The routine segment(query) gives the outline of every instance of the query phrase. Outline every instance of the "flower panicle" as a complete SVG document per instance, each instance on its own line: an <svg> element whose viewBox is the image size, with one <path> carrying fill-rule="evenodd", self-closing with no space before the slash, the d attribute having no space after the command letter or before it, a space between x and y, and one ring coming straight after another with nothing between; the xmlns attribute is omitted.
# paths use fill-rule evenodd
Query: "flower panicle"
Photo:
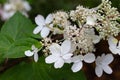
<svg viewBox="0 0 120 80"><path fill-rule="evenodd" d="M95 55L96 50L96 46L95 45L101 41L101 39L109 40L108 41L110 52L116 54L120 54L120 41L116 40L113 36L118 36L118 34L120 31L120 23L117 21L120 16L120 14L117 10L117 9L111 6L111 2L108 0L102 0L102 3L97 7L89 9L82 6L76 6L78 7L74 10L69 11L71 12L58 11L54 13L50 13L46 18L46 19L41 15L40 14L36 17L35 18L35 22L37 25L37 26L32 33L37 34L39 33L42 38L42 41L44 45L43 53L44 51L46 58L45 57L45 62L49 64L54 63L54 67L57 68L62 68L65 62L66 63L73 63L71 69L73 72L77 72L81 70L83 65L83 62L87 63L91 63L95 62L96 64L95 72L98 77L102 76L103 72L103 71L109 74L113 73L112 72L112 70L109 66L109 65L113 60L114 58L112 54L102 54L102 56L98 56L97 59ZM28 51L29 54L34 53L29 51Z"/></svg>

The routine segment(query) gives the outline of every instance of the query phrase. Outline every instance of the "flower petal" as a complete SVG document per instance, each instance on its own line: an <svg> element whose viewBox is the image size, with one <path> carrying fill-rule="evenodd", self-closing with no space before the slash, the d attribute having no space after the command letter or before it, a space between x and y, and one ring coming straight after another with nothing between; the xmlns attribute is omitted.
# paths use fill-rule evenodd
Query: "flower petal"
<svg viewBox="0 0 120 80"><path fill-rule="evenodd" d="M43 37L44 38L48 36L50 32L50 29L46 27L44 27L41 31L41 37Z"/></svg>
<svg viewBox="0 0 120 80"><path fill-rule="evenodd" d="M95 71L95 72L98 77L101 77L103 73L103 71L101 67L100 66L96 66Z"/></svg>
<svg viewBox="0 0 120 80"><path fill-rule="evenodd" d="M105 54L104 52L101 56L102 60L104 59L105 55Z"/></svg>
<svg viewBox="0 0 120 80"><path fill-rule="evenodd" d="M49 55L49 56L45 58L45 62L51 64L49 63L53 63L57 61L59 57L54 55Z"/></svg>
<svg viewBox="0 0 120 80"><path fill-rule="evenodd" d="M69 59L65 59L64 62L69 64L72 63L71 58Z"/></svg>
<svg viewBox="0 0 120 80"><path fill-rule="evenodd" d="M24 1L23 6L24 4L24 9L25 7L26 11L30 11L31 9L31 8L28 2L26 1Z"/></svg>
<svg viewBox="0 0 120 80"><path fill-rule="evenodd" d="M95 44L99 42L100 42L100 37L96 35L94 35L93 39L93 43L95 43Z"/></svg>
<svg viewBox="0 0 120 80"><path fill-rule="evenodd" d="M66 53L70 52L71 48L71 41L70 40L66 40L62 43L61 48L61 52L62 54L66 54Z"/></svg>
<svg viewBox="0 0 120 80"><path fill-rule="evenodd" d="M102 63L107 64L107 65L111 63L112 62L114 58L112 54L106 54L108 55L104 56L104 60L103 58Z"/></svg>
<svg viewBox="0 0 120 80"><path fill-rule="evenodd" d="M34 61L37 62L38 60L38 53L34 53Z"/></svg>
<svg viewBox="0 0 120 80"><path fill-rule="evenodd" d="M83 65L84 64L80 61L78 62L77 62L73 64L71 69L73 72L77 72L81 70Z"/></svg>
<svg viewBox="0 0 120 80"><path fill-rule="evenodd" d="M103 59L99 56L98 56L95 61L96 65L98 65L99 66L102 60Z"/></svg>
<svg viewBox="0 0 120 80"><path fill-rule="evenodd" d="M117 46L118 40L112 36L108 39L109 48L110 47L114 47L115 48Z"/></svg>
<svg viewBox="0 0 120 80"><path fill-rule="evenodd" d="M113 72L111 68L107 65L105 67L103 64L103 69L107 74L111 74Z"/></svg>
<svg viewBox="0 0 120 80"><path fill-rule="evenodd" d="M67 54L66 53L63 57L63 59L70 59L73 54L71 53Z"/></svg>
<svg viewBox="0 0 120 80"><path fill-rule="evenodd" d="M7 11L11 9L12 7L12 5L7 3L5 5L4 3L3 10Z"/></svg>
<svg viewBox="0 0 120 80"><path fill-rule="evenodd" d="M33 56L34 53L29 50L27 50L26 52L25 50L25 55L29 57Z"/></svg>
<svg viewBox="0 0 120 80"><path fill-rule="evenodd" d="M34 34L37 34L42 30L43 26L37 26L33 31Z"/></svg>
<svg viewBox="0 0 120 80"><path fill-rule="evenodd" d="M35 21L37 25L41 26L45 25L45 21L43 16L42 15L38 15L35 17Z"/></svg>
<svg viewBox="0 0 120 80"><path fill-rule="evenodd" d="M57 68L61 68L64 64L64 60L61 58L60 58L55 62L54 67Z"/></svg>
<svg viewBox="0 0 120 80"><path fill-rule="evenodd" d="M73 62L78 62L83 60L83 55L78 55L71 58L72 63Z"/></svg>
<svg viewBox="0 0 120 80"><path fill-rule="evenodd" d="M114 47L109 47L109 50L114 54L118 54L120 51L120 50Z"/></svg>
<svg viewBox="0 0 120 80"><path fill-rule="evenodd" d="M96 20L95 16L87 16L86 23L86 24L91 25L95 25Z"/></svg>
<svg viewBox="0 0 120 80"><path fill-rule="evenodd" d="M52 22L53 18L52 14L49 14L46 18L45 23L48 24Z"/></svg>
<svg viewBox="0 0 120 80"><path fill-rule="evenodd" d="M49 49L53 56L54 55L58 55L56 54L60 55L61 53L60 48L61 50L61 46L55 43L53 43L49 48Z"/></svg>
<svg viewBox="0 0 120 80"><path fill-rule="evenodd" d="M95 61L95 55L93 53L89 53L84 56L84 61L87 63L91 63Z"/></svg>

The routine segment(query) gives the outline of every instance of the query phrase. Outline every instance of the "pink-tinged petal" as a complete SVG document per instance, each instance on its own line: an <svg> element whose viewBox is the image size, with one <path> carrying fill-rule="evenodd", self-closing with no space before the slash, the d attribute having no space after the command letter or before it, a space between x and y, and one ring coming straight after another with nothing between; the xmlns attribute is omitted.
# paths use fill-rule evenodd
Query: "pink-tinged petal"
<svg viewBox="0 0 120 80"><path fill-rule="evenodd" d="M54 67L57 68L61 68L64 64L64 60L61 58L57 58L59 59L55 62Z"/></svg>
<svg viewBox="0 0 120 80"><path fill-rule="evenodd" d="M37 25L41 26L45 25L45 21L43 16L42 15L38 15L35 17L35 21Z"/></svg>
<svg viewBox="0 0 120 80"><path fill-rule="evenodd" d="M45 58L45 62L49 64L53 63L57 61L59 57L54 55L49 55L49 56Z"/></svg>
<svg viewBox="0 0 120 80"><path fill-rule="evenodd" d="M84 61L87 63L91 63L95 61L95 55L93 53L89 53L84 56Z"/></svg>
<svg viewBox="0 0 120 80"><path fill-rule="evenodd" d="M71 69L73 72L77 72L81 70L83 65L84 64L80 61L75 63L74 63Z"/></svg>
<svg viewBox="0 0 120 80"><path fill-rule="evenodd" d="M34 34L37 34L42 30L43 26L37 26L33 31Z"/></svg>
<svg viewBox="0 0 120 80"><path fill-rule="evenodd" d="M103 71L101 67L100 66L96 66L95 71L95 72L98 77L101 77L103 73Z"/></svg>
<svg viewBox="0 0 120 80"><path fill-rule="evenodd" d="M61 52L62 54L66 54L70 52L71 50L71 41L70 40L66 40L62 43L61 48Z"/></svg>
<svg viewBox="0 0 120 80"><path fill-rule="evenodd" d="M104 71L108 74L111 74L113 72L111 68L107 65L104 65L102 66Z"/></svg>
<svg viewBox="0 0 120 80"><path fill-rule="evenodd" d="M46 18L45 23L48 24L52 22L53 21L53 17L52 14L49 14Z"/></svg>
<svg viewBox="0 0 120 80"><path fill-rule="evenodd" d="M38 56L39 58L38 53L34 53L34 61L37 62L38 60Z"/></svg>
<svg viewBox="0 0 120 80"><path fill-rule="evenodd" d="M66 53L63 57L63 59L70 59L73 54L71 53L67 54Z"/></svg>
<svg viewBox="0 0 120 80"><path fill-rule="evenodd" d="M7 20L16 13L14 12L16 11L11 11L9 12L3 11L1 14L2 20Z"/></svg>
<svg viewBox="0 0 120 80"><path fill-rule="evenodd" d="M41 37L43 37L44 38L48 36L50 32L50 29L46 27L44 27L41 31Z"/></svg>
<svg viewBox="0 0 120 80"><path fill-rule="evenodd" d="M104 56L104 60L103 58L102 63L107 65L111 63L112 62L114 58L112 54L106 54L108 55Z"/></svg>
<svg viewBox="0 0 120 80"><path fill-rule="evenodd" d="M11 10L13 6L10 4L6 3L5 5L4 3L3 10L7 11Z"/></svg>
<svg viewBox="0 0 120 80"><path fill-rule="evenodd" d="M55 43L53 43L49 48L49 49L52 54L52 55L56 55L60 56L61 53L60 48L61 50L61 46Z"/></svg>
<svg viewBox="0 0 120 80"><path fill-rule="evenodd" d="M25 55L29 57L33 56L34 53L29 50L27 50L26 52L25 50Z"/></svg>

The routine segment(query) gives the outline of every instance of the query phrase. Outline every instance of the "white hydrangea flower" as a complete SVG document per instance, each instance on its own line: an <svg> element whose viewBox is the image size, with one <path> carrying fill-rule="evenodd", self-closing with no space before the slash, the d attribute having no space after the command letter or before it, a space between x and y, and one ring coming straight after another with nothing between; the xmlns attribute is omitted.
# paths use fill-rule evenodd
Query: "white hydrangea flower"
<svg viewBox="0 0 120 80"><path fill-rule="evenodd" d="M37 62L38 60L39 55L38 57L38 50L39 52L38 48L36 48L33 44L31 48L32 50L33 51L29 50L25 51L25 55L29 57L33 56L34 54L34 61Z"/></svg>
<svg viewBox="0 0 120 80"><path fill-rule="evenodd" d="M86 20L86 24L94 26L96 22L97 19L95 15L90 15L92 16L87 16Z"/></svg>
<svg viewBox="0 0 120 80"><path fill-rule="evenodd" d="M89 29L85 29L87 30L85 32L90 35L88 36L91 37L93 43L95 44L100 42L101 38L100 36L96 35L94 29L93 28Z"/></svg>
<svg viewBox="0 0 120 80"><path fill-rule="evenodd" d="M28 17L28 16L27 12L31 10L31 8L28 2L24 0L8 0L8 2L4 4L3 9L1 11L1 16L2 20L7 20L12 16L13 16L16 11L20 11L21 13L27 17Z"/></svg>
<svg viewBox="0 0 120 80"><path fill-rule="evenodd" d="M115 38L112 36L108 39L108 42L110 51L114 54L119 54L120 56L120 41L119 41Z"/></svg>
<svg viewBox="0 0 120 80"><path fill-rule="evenodd" d="M46 18L45 20L44 17L41 15L37 15L39 16L35 17L35 21L38 26L34 29L33 33L36 34L38 34L40 31L41 36L44 38L48 36L50 32L50 30L46 25L52 22L53 18L52 14L49 14Z"/></svg>
<svg viewBox="0 0 120 80"><path fill-rule="evenodd" d="M108 55L102 54L101 58L99 55L96 60L96 65L95 72L98 77L101 77L103 73L103 71L107 73L107 74L111 74L112 72L112 70L109 66L110 63L112 62L114 58L112 54L106 54Z"/></svg>
<svg viewBox="0 0 120 80"><path fill-rule="evenodd" d="M67 40L66 40L60 45L62 46L58 45L60 44L54 43L49 47L51 53L52 54L47 57L46 57L45 61L47 61L45 62L49 64L54 63L54 67L57 68L61 68L64 64L67 59L70 59L73 54L71 52L71 41Z"/></svg>
<svg viewBox="0 0 120 80"><path fill-rule="evenodd" d="M73 63L72 68L71 68L73 72L77 72L81 70L83 66L82 60L83 61L85 61L87 63L91 63L95 61L95 55L93 53L89 53L83 56L83 55L74 56L71 60Z"/></svg>

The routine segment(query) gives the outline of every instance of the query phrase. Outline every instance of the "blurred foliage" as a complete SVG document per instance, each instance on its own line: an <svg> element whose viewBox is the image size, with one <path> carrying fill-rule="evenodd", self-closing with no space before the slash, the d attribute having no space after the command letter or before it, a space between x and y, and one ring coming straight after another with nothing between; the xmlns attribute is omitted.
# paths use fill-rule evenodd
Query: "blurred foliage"
<svg viewBox="0 0 120 80"><path fill-rule="evenodd" d="M40 58L39 62L35 63L34 62L32 63L27 63L23 62L17 65L16 65L13 67L7 70L2 74L0 74L0 80L86 80L85 76L82 71L76 72L78 73L74 73L70 70L70 66L71 65L67 64L62 67L64 68L58 69L53 68L53 66L47 64L43 61L45 60L44 57L40 57Z"/></svg>
<svg viewBox="0 0 120 80"><path fill-rule="evenodd" d="M32 7L32 10L28 13L30 14L30 18L34 23L34 18L37 14L41 14L45 16L46 16L50 13L54 12L58 10L61 10L68 11L76 8L76 6L81 5L86 6L84 7L89 7L89 8L98 6L101 2L101 0L56 0L58 1L54 0L28 0ZM109 0L112 1L112 5L118 8L119 12L120 10L120 0ZM0 2L1 4L7 1L8 0L0 0ZM0 20L0 25L1 27L2 23Z"/></svg>
<svg viewBox="0 0 120 80"><path fill-rule="evenodd" d="M50 13L54 12L58 10L61 10L68 11L76 8L76 6L81 5L86 6L84 7L89 7L90 8L98 6L101 2L101 0L56 0L58 1L54 0L34 0L36 1L32 0L27 0L30 1L32 8L33 9L30 13L31 19L34 20L34 18L37 14L41 14L45 16L46 16ZM118 8L119 8L118 10L120 10L120 5L120 0L111 0L113 5L114 6Z"/></svg>
<svg viewBox="0 0 120 80"><path fill-rule="evenodd" d="M33 34L33 30L35 26L31 23L32 22L20 13L18 11L16 14L7 21L6 22L1 29L0 34L0 54L1 58L3 56L6 58L18 58L26 56L24 55L24 51L31 49L31 47L33 44L39 48L43 47L42 46L39 41L36 40L34 36L37 36Z"/></svg>

